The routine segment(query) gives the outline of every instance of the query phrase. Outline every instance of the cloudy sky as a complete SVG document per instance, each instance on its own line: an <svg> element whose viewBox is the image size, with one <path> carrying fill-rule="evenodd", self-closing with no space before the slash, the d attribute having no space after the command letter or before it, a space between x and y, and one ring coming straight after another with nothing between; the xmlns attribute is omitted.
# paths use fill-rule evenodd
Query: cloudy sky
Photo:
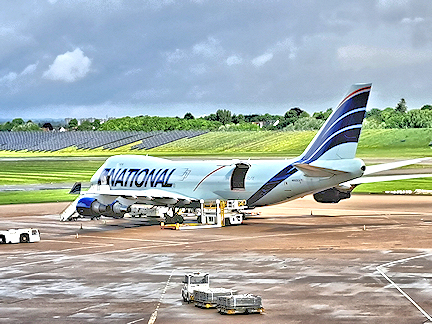
<svg viewBox="0 0 432 324"><path fill-rule="evenodd" d="M282 114L292 107L299 107L309 112L324 110L335 106L353 82L373 82L373 88L368 108L394 107L401 98L405 98L409 109L432 103L432 0L422 0L223 0L32 0L28 1L4 1L0 13L0 106L2 119L20 117L26 119L77 117L112 117L146 115L181 116L190 111L196 116L214 112L220 108L243 114L260 113Z"/></svg>

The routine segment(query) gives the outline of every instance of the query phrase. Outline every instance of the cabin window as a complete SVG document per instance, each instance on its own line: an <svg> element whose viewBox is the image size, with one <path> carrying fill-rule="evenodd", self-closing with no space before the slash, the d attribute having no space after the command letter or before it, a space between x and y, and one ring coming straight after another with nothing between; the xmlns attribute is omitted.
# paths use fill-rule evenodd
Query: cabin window
<svg viewBox="0 0 432 324"><path fill-rule="evenodd" d="M231 190L245 190L245 180L246 174L250 166L251 165L249 165L245 163L238 163L234 169L231 178Z"/></svg>

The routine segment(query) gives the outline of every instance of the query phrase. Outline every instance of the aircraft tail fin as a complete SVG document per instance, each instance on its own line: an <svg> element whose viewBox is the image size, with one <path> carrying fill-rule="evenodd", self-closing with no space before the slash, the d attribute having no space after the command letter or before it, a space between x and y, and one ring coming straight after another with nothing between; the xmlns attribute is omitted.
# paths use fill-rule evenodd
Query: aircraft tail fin
<svg viewBox="0 0 432 324"><path fill-rule="evenodd" d="M365 84L356 84L352 85L348 93L324 124L314 138L300 157L301 161L305 163L309 163L320 159L327 160L352 159L355 155L361 130L362 124L366 110L366 106L371 88L371 83Z"/></svg>

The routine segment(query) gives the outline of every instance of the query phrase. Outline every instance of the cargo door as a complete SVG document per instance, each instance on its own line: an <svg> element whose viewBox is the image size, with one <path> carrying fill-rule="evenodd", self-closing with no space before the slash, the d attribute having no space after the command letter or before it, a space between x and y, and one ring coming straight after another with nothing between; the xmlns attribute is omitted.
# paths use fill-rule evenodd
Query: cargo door
<svg viewBox="0 0 432 324"><path fill-rule="evenodd" d="M245 190L245 182L246 174L250 167L250 165L246 163L237 163L236 166L233 171L231 177L231 190L239 191L244 190Z"/></svg>

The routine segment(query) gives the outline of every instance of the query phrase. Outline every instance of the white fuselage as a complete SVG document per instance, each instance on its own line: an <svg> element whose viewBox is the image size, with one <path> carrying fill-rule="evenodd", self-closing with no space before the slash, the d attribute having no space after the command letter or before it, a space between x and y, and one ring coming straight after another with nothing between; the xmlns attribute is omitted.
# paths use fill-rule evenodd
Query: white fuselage
<svg viewBox="0 0 432 324"><path fill-rule="evenodd" d="M91 192L97 193L99 187L109 187L112 196L117 190L121 196L126 192L130 192L133 197L133 192L158 189L168 193L178 194L198 200L202 199L206 201L239 199L240 200L247 200L261 191L260 196L252 200L251 206L261 206L274 204L289 200L335 186L340 183L359 177L363 174L362 167L364 162L359 159L329 160L319 160L310 164L318 167L342 170L341 174L322 177L308 176L291 165L299 159L285 160L265 160L245 161L233 160L229 161L217 160L196 161L192 160L179 160L175 161L147 156L122 155L109 158L93 176L91 182ZM234 170L239 163L248 166L247 172L243 176L244 183L240 188L233 185L231 180ZM284 169L288 172L290 176L285 176Z"/></svg>

